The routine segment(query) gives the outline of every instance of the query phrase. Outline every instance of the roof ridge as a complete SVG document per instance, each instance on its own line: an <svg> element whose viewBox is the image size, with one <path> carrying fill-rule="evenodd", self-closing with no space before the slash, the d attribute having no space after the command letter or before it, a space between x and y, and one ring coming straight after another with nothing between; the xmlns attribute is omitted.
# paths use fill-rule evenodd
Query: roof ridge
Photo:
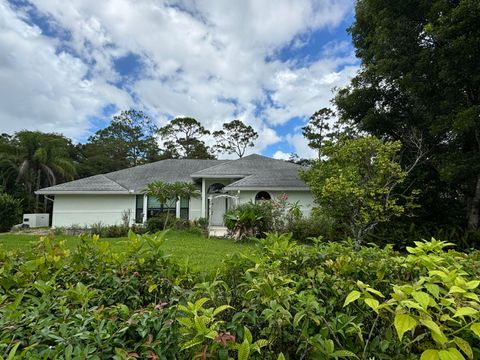
<svg viewBox="0 0 480 360"><path fill-rule="evenodd" d="M224 161L224 162L217 164L210 167L205 168L201 170L199 170L191 174L192 175L198 172L202 172L206 170L212 169L223 165L225 164L225 162L230 161L234 162L243 159L241 158L238 159L230 160L229 159L225 160L218 160L220 161ZM253 174L245 174L248 175L248 176ZM239 173L238 175L240 175Z"/></svg>
<svg viewBox="0 0 480 360"><path fill-rule="evenodd" d="M115 183L116 184L127 191L131 190L126 188L125 187L116 181L107 176L108 172L107 174L100 174L98 175L102 176L108 180Z"/></svg>
<svg viewBox="0 0 480 360"><path fill-rule="evenodd" d="M216 159L163 159L161 160L155 161L147 163L129 167L122 169L112 171L107 173L99 174L97 175L106 175L116 173L134 168L145 167L149 166L163 162L172 161L183 161L187 160L194 161L222 161L222 163L229 160L222 159L224 160ZM218 165L213 165L215 166L220 165L222 164L216 164Z"/></svg>

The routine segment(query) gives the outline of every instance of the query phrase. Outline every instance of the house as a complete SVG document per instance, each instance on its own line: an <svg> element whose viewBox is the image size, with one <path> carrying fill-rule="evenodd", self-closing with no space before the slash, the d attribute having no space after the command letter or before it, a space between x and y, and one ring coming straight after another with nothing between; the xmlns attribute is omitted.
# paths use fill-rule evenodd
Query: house
<svg viewBox="0 0 480 360"><path fill-rule="evenodd" d="M53 202L52 227L88 226L100 222L106 225L121 224L127 217L130 224L143 223L150 217L166 211L174 212L177 217L192 220L206 217L210 226L223 226L223 215L228 209L249 201L256 202L271 199L287 193L289 202L299 202L305 215L309 215L313 202L313 198L307 186L299 175L299 171L305 168L299 165L254 154L235 160L169 159L109 173L94 176L40 189L36 194L47 195ZM201 198L182 199L161 205L156 199L143 194L143 189L150 183L157 180L171 182L182 181L196 183L201 194Z"/></svg>

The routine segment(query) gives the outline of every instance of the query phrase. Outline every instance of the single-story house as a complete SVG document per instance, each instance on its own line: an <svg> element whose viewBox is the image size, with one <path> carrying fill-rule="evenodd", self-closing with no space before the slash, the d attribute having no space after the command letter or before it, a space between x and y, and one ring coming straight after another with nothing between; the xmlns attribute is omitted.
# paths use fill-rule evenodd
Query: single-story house
<svg viewBox="0 0 480 360"><path fill-rule="evenodd" d="M308 187L300 177L299 172L303 166L254 154L235 160L168 159L104 174L89 177L41 189L35 193L48 196L53 202L52 227L88 226L100 222L106 225L121 224L127 213L130 224L143 223L150 217L166 211L175 212L177 217L192 220L206 217L210 226L223 226L223 215L230 208L249 201L255 202L273 198L287 193L289 202L298 202L305 215L309 214L313 204L313 199ZM182 181L195 183L201 193L201 198L182 199L166 204L161 204L154 198L146 196L143 191L147 184L157 180L171 182Z"/></svg>

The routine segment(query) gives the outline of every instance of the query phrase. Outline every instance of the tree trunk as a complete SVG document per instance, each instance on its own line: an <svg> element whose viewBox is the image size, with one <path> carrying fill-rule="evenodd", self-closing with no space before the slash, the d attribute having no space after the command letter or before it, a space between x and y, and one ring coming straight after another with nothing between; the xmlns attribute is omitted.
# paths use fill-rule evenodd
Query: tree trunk
<svg viewBox="0 0 480 360"><path fill-rule="evenodd" d="M479 225L480 211L480 175L478 175L476 181L475 191L469 208L468 217L468 228L474 230L478 229Z"/></svg>
<svg viewBox="0 0 480 360"><path fill-rule="evenodd" d="M36 190L37 192L40 188L41 170L39 169L37 170L36 185ZM35 212L38 212L39 210L39 195L37 194L35 194Z"/></svg>

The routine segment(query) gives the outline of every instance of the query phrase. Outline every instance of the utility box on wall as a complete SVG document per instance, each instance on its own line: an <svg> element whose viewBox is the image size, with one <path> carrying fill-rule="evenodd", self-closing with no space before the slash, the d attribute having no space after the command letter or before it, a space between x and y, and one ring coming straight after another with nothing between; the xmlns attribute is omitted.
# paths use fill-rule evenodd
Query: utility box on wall
<svg viewBox="0 0 480 360"><path fill-rule="evenodd" d="M49 225L49 214L47 213L42 213L38 214L24 214L23 217L23 225L31 228L42 227L48 227Z"/></svg>

